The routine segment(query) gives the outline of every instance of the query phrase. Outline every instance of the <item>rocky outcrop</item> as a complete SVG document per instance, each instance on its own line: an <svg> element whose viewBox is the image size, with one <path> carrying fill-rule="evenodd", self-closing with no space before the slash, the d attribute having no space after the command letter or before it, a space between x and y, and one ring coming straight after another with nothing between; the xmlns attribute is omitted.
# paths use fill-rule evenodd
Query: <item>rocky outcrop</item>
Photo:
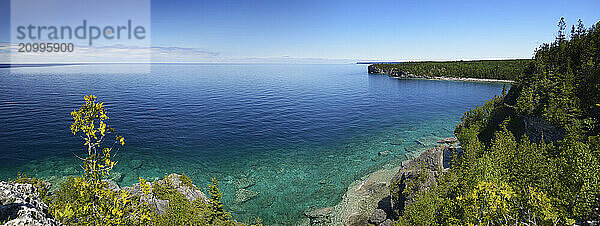
<svg viewBox="0 0 600 226"><path fill-rule="evenodd" d="M388 219L395 219L402 215L405 206L411 203L419 192L428 190L437 185L437 178L450 167L450 157L452 152L459 152L455 146L439 146L427 150L404 166L398 172L393 178L390 186L389 209L376 210L370 218L377 219L378 223L384 223L381 219L381 212L385 211ZM445 138L438 143L453 144L457 140L450 138Z"/></svg>
<svg viewBox="0 0 600 226"><path fill-rule="evenodd" d="M55 221L49 213L49 208L41 199L35 187L31 184L11 183L0 181L0 222L6 222L5 225L61 225L60 223Z"/></svg>
<svg viewBox="0 0 600 226"><path fill-rule="evenodd" d="M392 77L407 78L432 78L434 77L426 76L420 76L414 75L410 73L402 71L397 68L381 68L380 66L376 65L369 65L368 68L368 73L373 74L385 74Z"/></svg>
<svg viewBox="0 0 600 226"><path fill-rule="evenodd" d="M204 193L202 192L194 185L191 182L187 183L182 180L182 175L176 174L171 174L162 179L152 182L152 187L164 187L177 192L181 194L188 200L192 202L199 199L206 203L208 202L208 199ZM122 190L130 192L134 196L139 196L141 201L149 204L151 210L159 214L165 214L169 206L169 200L160 199L157 195L152 192L148 195L144 195L143 191L138 182L130 187L121 188Z"/></svg>
<svg viewBox="0 0 600 226"><path fill-rule="evenodd" d="M369 65L368 68L368 73L373 74L389 74L381 68L376 66L377 65Z"/></svg>
<svg viewBox="0 0 600 226"><path fill-rule="evenodd" d="M528 116L523 118L525 133L529 138L532 142L539 143L543 139L545 143L548 143L563 139L565 132L564 130L553 125L545 120L541 117L537 116Z"/></svg>
<svg viewBox="0 0 600 226"><path fill-rule="evenodd" d="M59 222L55 221L49 213L49 207L43 202L34 186L30 184L12 183L0 181L0 222L6 222L5 225L61 225ZM171 174L160 180L155 181L151 183L151 187L162 187L181 194L191 202L199 199L208 204L208 197L189 181L189 178L176 174ZM162 199L159 195L152 193L145 195L139 183L134 184L130 187L119 188L119 186L111 180L108 180L108 189L115 191L123 190L129 192L134 196L138 196L141 202L148 204L152 211L159 214L165 214L169 206L169 200Z"/></svg>

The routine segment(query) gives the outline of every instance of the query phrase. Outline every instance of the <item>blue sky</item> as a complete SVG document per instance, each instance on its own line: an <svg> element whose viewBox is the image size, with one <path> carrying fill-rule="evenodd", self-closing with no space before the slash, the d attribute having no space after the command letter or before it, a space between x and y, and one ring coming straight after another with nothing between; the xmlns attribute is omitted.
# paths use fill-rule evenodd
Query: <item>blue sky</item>
<svg viewBox="0 0 600 226"><path fill-rule="evenodd" d="M328 59L375 60L443 60L517 58L530 58L535 48L541 43L551 41L556 31L556 25L559 17L565 17L569 26L581 18L586 26L600 21L600 0L576 1L559 0L541 1L426 1L422 0L408 1L317 1L310 0L296 1L228 1L189 1L177 0L163 1L153 0L151 6L151 45L162 48L176 48L191 49L214 56L221 60L234 59L322 58ZM9 42L10 18L9 0L0 0L0 42Z"/></svg>

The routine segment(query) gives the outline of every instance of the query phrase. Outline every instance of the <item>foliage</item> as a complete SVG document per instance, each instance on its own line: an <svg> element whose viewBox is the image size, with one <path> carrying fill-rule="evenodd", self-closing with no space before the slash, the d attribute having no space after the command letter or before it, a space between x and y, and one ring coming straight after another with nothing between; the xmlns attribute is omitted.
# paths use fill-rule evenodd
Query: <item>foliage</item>
<svg viewBox="0 0 600 226"><path fill-rule="evenodd" d="M127 192L122 190L115 191L108 189L108 183L101 178L108 175L116 163L111 158L111 152L116 144L124 145L124 138L115 135L114 141L110 147L103 147L105 138L114 133L114 129L109 126L106 122L109 118L106 113L103 103L98 101L95 95L84 96L84 104L78 109L70 113L74 120L71 126L71 132L83 139L87 154L84 158L77 156L83 163L84 175L76 177L71 177L59 186L61 187L53 192L50 202L50 209L57 220L66 224L118 225L123 224L144 224L149 222L152 215L147 207L139 203L139 199Z"/></svg>
<svg viewBox="0 0 600 226"><path fill-rule="evenodd" d="M111 160L111 152L116 144L124 145L124 138L120 136L115 135L113 144L109 147L102 147L106 137L116 132L106 122L109 118L102 102L98 101L95 95L84 96L85 103L78 109L71 112L74 121L70 127L73 134L78 135L84 140L84 146L86 146L87 156L84 158L78 157L84 162L83 167L85 171L84 175L88 182L97 185L101 178L109 174L116 162Z"/></svg>
<svg viewBox="0 0 600 226"><path fill-rule="evenodd" d="M528 69L532 60L526 59L520 59L516 60L488 60L466 61L456 61L436 62L432 61L418 62L408 62L393 64L385 63L373 65L387 72L392 70L404 72L406 74L411 74L419 76L442 77L470 78L491 79L516 80L518 76Z"/></svg>
<svg viewBox="0 0 600 226"><path fill-rule="evenodd" d="M586 29L579 19L577 27L572 26L570 37L566 33L566 21L561 17L555 42L541 45L536 51L534 59L523 69L515 69L513 74L518 75L510 90L465 113L455 132L463 150L452 159L452 168L441 176L436 187L419 195L406 208L396 225L421 225L425 224L448 225L517 224L538 225L573 224L577 221L600 219L600 138L600 22Z"/></svg>
<svg viewBox="0 0 600 226"><path fill-rule="evenodd" d="M169 182L171 180L162 180L167 183L154 183L152 186L152 193L159 199L169 201L169 206L165 214L157 216L155 223L159 225L241 225L231 218L231 214L224 210L223 205L220 200L222 195L218 188L218 183L216 179L212 177L212 184L209 184L209 194L212 196L207 200L198 199L191 202L182 194L178 192L175 186ZM187 183L184 181L191 181L187 176L183 175L180 177L188 179L182 179L182 183Z"/></svg>
<svg viewBox="0 0 600 226"><path fill-rule="evenodd" d="M107 183L90 183L83 177L70 177L66 182L62 183L59 189L53 193L52 201L50 203L50 207L55 218L64 224L89 225L121 225L125 224L129 225L134 224L138 225L149 223L152 216L148 208L128 192L124 191L114 191L107 188Z"/></svg>

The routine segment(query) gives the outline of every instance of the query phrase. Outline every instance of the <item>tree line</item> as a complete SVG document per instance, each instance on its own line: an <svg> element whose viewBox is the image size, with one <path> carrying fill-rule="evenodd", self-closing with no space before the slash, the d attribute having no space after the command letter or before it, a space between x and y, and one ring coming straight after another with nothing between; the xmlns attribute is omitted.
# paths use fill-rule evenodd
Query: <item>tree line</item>
<svg viewBox="0 0 600 226"><path fill-rule="evenodd" d="M506 74L518 75L509 91L490 100L483 105L465 113L455 132L463 148L453 153L452 168L438 178L437 186L416 196L415 200L406 206L396 225L446 225L450 224L465 225L478 224L511 225L515 224L538 225L574 224L590 220L600 221L600 22L586 29L581 20L568 31L565 20L561 17L554 42L541 45L535 52L535 58L528 64L528 69ZM435 68L436 63L424 63L424 68Z"/></svg>

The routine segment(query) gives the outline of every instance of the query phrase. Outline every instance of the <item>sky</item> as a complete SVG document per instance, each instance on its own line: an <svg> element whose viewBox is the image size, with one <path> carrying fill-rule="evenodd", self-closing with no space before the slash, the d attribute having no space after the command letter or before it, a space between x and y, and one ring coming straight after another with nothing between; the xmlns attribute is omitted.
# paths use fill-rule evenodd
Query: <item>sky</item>
<svg viewBox="0 0 600 226"><path fill-rule="evenodd" d="M492 1L429 1L425 0L403 1L342 1L312 0L292 1L272 0L240 1L224 0L214 1L152 0L151 5L151 44L154 51L169 51L166 58L157 61L264 62L298 61L305 59L316 61L387 61L496 59L513 58L531 58L534 49L542 43L552 41L557 29L557 21L564 16L569 27L579 19L587 26L600 21L600 0L557 0L535 1L518 0ZM0 43L10 43L10 0L0 0Z"/></svg>

